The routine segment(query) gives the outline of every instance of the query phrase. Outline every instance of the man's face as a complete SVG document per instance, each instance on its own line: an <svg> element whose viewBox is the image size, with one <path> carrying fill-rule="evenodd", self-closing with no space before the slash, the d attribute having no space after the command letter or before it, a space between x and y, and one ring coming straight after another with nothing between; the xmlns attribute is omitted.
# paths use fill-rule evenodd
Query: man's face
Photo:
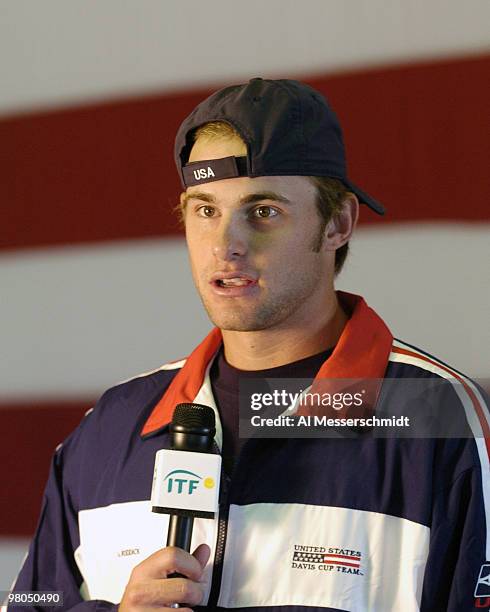
<svg viewBox="0 0 490 612"><path fill-rule="evenodd" d="M252 331L295 326L317 315L333 286L334 252L321 249L317 252L321 222L316 206L316 189L307 177L251 177L231 178L189 187L181 199L185 206L186 236L194 281L212 323L224 330L239 331ZM247 154L243 143L234 139L210 140L204 137L197 140L191 152L189 162Z"/></svg>

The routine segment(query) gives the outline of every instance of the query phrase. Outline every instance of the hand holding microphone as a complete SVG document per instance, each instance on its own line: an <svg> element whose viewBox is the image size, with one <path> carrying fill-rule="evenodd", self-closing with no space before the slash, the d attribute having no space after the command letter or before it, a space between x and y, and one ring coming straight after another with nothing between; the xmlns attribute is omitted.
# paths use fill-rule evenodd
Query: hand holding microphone
<svg viewBox="0 0 490 612"><path fill-rule="evenodd" d="M171 450L159 450L156 455L151 501L153 512L170 514L166 548L157 551L133 569L119 608L123 612L134 612L157 606L164 610L179 608L187 611L191 608L180 608L180 603L195 605L201 603L204 595L203 588L199 581L210 554L209 545L199 545L191 556L190 550L194 517L213 519L218 510L218 499L221 468L221 455L212 454L215 431L215 416L212 408L197 404L179 404L175 409L170 429Z"/></svg>
<svg viewBox="0 0 490 612"><path fill-rule="evenodd" d="M193 555L176 547L167 547L154 553L134 568L119 607L119 612L138 612L157 607L163 612L170 612L174 607L173 602L195 605L201 603L203 596L203 588L199 581L210 554L210 549L206 544L202 544L194 551ZM191 608L178 606L182 612L191 612ZM168 577L177 572L181 577L174 578Z"/></svg>

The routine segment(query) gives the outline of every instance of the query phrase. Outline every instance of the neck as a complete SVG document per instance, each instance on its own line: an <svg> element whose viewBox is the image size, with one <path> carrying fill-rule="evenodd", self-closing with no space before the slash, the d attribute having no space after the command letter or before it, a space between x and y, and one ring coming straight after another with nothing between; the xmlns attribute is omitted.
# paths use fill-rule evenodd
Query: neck
<svg viewBox="0 0 490 612"><path fill-rule="evenodd" d="M227 362L235 368L252 371L267 369L294 362L321 352L335 346L348 319L347 315L339 304L335 292L329 300L319 317L311 317L292 326L290 320L287 329L283 329L279 326L275 328L256 331L242 332L223 330L224 353Z"/></svg>

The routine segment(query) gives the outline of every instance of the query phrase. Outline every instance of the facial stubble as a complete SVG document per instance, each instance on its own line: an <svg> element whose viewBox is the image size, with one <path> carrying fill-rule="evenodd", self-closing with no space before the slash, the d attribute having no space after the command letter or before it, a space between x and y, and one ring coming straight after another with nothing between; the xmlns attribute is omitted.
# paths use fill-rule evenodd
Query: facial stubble
<svg viewBox="0 0 490 612"><path fill-rule="evenodd" d="M298 311L317 289L320 283L324 280L323 275L322 260L319 255L315 264L305 267L300 277L296 276L291 284L291 274L284 275L289 283L284 283L276 294L267 296L252 308L246 304L247 298L243 298L244 302L240 302L240 298L230 298L222 297L223 305L214 304L200 288L196 278L196 284L202 303L212 323L220 329L228 331L259 331L280 325ZM323 242L326 223L322 219L310 245L310 252L319 253ZM287 286L287 290L281 289Z"/></svg>

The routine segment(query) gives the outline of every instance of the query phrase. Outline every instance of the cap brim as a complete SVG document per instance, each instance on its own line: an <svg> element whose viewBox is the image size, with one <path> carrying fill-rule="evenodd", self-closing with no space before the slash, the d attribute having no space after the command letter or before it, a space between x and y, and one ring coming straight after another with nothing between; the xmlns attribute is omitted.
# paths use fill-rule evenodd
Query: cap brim
<svg viewBox="0 0 490 612"><path fill-rule="evenodd" d="M377 213L381 215L385 215L385 208L378 202L366 193L361 190L354 184L350 181L346 179L341 179L348 189L349 189L357 196L360 202L368 206Z"/></svg>

